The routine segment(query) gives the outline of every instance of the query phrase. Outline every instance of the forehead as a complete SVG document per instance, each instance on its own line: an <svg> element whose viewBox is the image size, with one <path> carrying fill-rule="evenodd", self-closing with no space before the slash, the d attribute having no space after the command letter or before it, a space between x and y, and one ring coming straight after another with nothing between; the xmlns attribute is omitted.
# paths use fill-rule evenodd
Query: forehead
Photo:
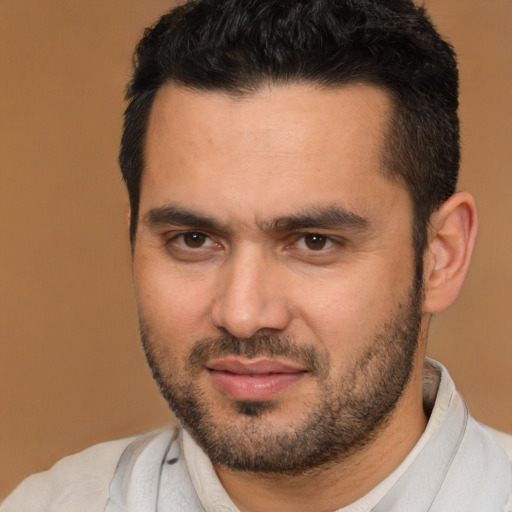
<svg viewBox="0 0 512 512"><path fill-rule="evenodd" d="M382 158L391 104L388 95L379 88L367 85L357 85L325 89L304 85L266 87L255 93L237 97L221 93L189 90L173 85L167 85L158 92L151 111L146 142L145 167L141 185L141 210L158 207L168 202L186 202L188 206L215 209L217 216L240 215L244 212L255 217L263 217L309 206L316 207L321 203L341 202L355 210L361 207L371 208L384 195L404 194L405 190L397 183L387 178Z"/></svg>

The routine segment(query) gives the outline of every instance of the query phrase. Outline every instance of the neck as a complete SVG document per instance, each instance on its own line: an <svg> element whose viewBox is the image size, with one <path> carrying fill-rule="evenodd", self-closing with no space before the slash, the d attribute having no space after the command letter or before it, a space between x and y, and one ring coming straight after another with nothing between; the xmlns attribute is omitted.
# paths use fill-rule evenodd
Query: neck
<svg viewBox="0 0 512 512"><path fill-rule="evenodd" d="M235 471L220 467L215 468L223 486L241 512L300 512L314 510L321 512L331 512L355 502L366 494L396 469L411 450L425 429L426 421L422 403L422 365L418 364L405 391L385 426L378 433L375 438L358 451L335 462L324 468L318 468L298 476L278 475L265 475Z"/></svg>

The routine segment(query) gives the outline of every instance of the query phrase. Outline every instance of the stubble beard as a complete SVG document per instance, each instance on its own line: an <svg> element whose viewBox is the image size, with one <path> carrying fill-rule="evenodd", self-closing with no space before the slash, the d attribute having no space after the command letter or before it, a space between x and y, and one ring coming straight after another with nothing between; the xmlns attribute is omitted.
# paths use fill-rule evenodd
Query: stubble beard
<svg viewBox="0 0 512 512"><path fill-rule="evenodd" d="M413 287L406 301L398 305L394 314L381 328L350 370L341 375L333 376L330 372L330 361L312 345L300 345L289 338L269 333L261 333L249 339L241 339L228 335L217 338L199 340L193 345L182 371L178 364L173 364L173 357L166 347L173 344L157 343L150 327L141 316L141 337L149 365L162 394L184 427L215 464L234 470L266 474L296 475L327 466L350 456L371 442L387 424L410 379L421 325L421 289L418 285ZM278 401L244 402L233 402L235 418L227 424L218 422L214 409L201 391L197 380L209 359L233 355L250 358L259 357L285 357L304 366L318 385L317 401L301 419L285 428L278 429L271 427L271 416L280 406ZM297 411L296 420L303 411Z"/></svg>

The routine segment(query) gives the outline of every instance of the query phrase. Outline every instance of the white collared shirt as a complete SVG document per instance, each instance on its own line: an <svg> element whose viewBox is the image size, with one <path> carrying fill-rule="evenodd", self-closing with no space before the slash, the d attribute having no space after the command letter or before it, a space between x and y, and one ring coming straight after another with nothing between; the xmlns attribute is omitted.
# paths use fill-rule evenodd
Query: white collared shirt
<svg viewBox="0 0 512 512"><path fill-rule="evenodd" d="M133 438L101 444L61 460L49 471L31 476L23 482L0 507L1 512L239 512L219 481L209 459L187 433L179 429L163 429ZM432 409L426 429L411 451L394 471L366 495L338 512L512 512L512 436L494 431L481 425L469 415L463 400L448 373L440 363L426 361L430 369L424 382L424 399L427 407ZM440 379L432 379L432 367Z"/></svg>

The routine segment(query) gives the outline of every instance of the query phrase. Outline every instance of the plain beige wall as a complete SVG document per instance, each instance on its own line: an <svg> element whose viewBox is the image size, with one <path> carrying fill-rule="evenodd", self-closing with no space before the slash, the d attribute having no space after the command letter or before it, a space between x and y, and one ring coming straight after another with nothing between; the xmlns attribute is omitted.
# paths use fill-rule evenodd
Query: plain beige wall
<svg viewBox="0 0 512 512"><path fill-rule="evenodd" d="M1 357L0 361L0 498L27 474L47 468L60 457L99 441L143 431L165 420L169 415L152 381L139 346L125 221L127 203L116 163L121 122L123 89L130 72L131 51L143 28L174 2L164 0L0 0L0 284ZM479 204L482 225L472 270L458 304L434 320L430 353L447 364L476 416L494 426L512 432L512 346L510 342L512 279L512 174L511 170L512 112L512 2L508 0L431 0L426 3L440 29L455 46L459 54L462 85L463 166L461 187L474 193Z"/></svg>

